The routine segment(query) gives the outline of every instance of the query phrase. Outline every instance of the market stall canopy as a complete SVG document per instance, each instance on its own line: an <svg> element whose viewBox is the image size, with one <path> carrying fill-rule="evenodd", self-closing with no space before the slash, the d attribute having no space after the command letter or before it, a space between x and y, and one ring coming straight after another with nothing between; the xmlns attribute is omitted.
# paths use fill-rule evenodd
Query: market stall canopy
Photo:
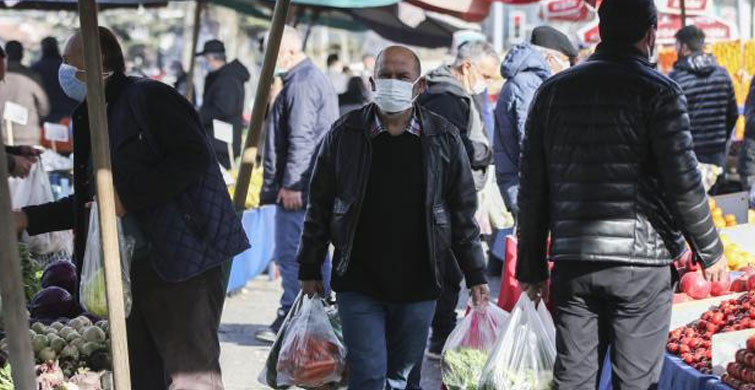
<svg viewBox="0 0 755 390"><path fill-rule="evenodd" d="M307 5L319 7L346 9L359 8L370 8L388 6L398 3L402 0L293 0L292 5ZM264 0L269 3L275 3L275 0Z"/></svg>
<svg viewBox="0 0 755 390"><path fill-rule="evenodd" d="M469 22L479 22L485 19L489 15L491 4L490 0L406 0L410 3L426 10L440 13L450 15Z"/></svg>
<svg viewBox="0 0 755 390"><path fill-rule="evenodd" d="M28 9L51 10L67 10L76 11L78 8L78 2L74 0L2 0L0 3L0 9ZM125 8L152 7L161 7L167 5L167 0L97 0L96 3L100 9Z"/></svg>
<svg viewBox="0 0 755 390"><path fill-rule="evenodd" d="M584 0L546 0L541 3L540 18L546 21L555 21L578 22L592 20L596 15L596 9L594 5Z"/></svg>
<svg viewBox="0 0 755 390"><path fill-rule="evenodd" d="M388 40L407 45L432 48L451 47L454 33L463 30L479 30L479 25L466 22L452 16L425 10L404 2L392 6L366 9L353 9L348 11L355 19Z"/></svg>

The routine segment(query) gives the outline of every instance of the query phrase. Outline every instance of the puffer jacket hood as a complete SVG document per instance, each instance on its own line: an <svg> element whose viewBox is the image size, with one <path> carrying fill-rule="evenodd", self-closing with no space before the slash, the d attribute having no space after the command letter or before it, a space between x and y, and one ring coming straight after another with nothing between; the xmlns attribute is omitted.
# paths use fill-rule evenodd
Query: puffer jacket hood
<svg viewBox="0 0 755 390"><path fill-rule="evenodd" d="M501 75L506 79L515 78L519 73L526 72L535 74L543 80L545 80L552 74L545 59L539 51L534 48L531 44L523 43L512 48L507 54L500 67Z"/></svg>
<svg viewBox="0 0 755 390"><path fill-rule="evenodd" d="M713 55L704 53L697 53L683 58L677 61L673 67L677 70L683 70L694 74L700 77L707 77L717 69L717 63L715 58Z"/></svg>
<svg viewBox="0 0 755 390"><path fill-rule="evenodd" d="M216 73L219 75L232 77L237 79L245 83L249 80L250 74L246 67L237 60L233 60L233 61L225 65L217 70Z"/></svg>
<svg viewBox="0 0 755 390"><path fill-rule="evenodd" d="M450 93L456 96L467 98L469 97L469 93L467 93L462 85L454 76L451 65L445 65L431 71L426 75L427 87L427 91L432 94L439 93Z"/></svg>

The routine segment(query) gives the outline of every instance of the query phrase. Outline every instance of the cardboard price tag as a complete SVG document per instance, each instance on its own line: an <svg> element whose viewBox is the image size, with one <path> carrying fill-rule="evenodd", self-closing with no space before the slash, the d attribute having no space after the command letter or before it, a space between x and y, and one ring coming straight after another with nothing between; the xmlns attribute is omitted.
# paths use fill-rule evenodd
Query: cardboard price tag
<svg viewBox="0 0 755 390"><path fill-rule="evenodd" d="M28 118L29 114L28 110L24 107L16 103L9 101L5 103L3 115L3 119L14 123L22 126L28 124Z"/></svg>
<svg viewBox="0 0 755 390"><path fill-rule="evenodd" d="M213 120L213 124L214 136L217 140L219 140L228 144L233 144L233 126L229 123L218 120Z"/></svg>
<svg viewBox="0 0 755 390"><path fill-rule="evenodd" d="M62 142L64 143L69 141L69 136L68 127L64 125L48 122L44 122L44 136L48 141L55 142Z"/></svg>

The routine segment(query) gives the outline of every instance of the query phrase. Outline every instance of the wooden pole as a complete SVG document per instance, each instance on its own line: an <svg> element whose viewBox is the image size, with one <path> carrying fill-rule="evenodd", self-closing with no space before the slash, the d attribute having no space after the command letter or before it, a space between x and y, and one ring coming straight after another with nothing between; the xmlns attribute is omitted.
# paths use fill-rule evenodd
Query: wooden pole
<svg viewBox="0 0 755 390"><path fill-rule="evenodd" d="M21 262L18 252L16 234L14 226L14 218L11 212L11 205L10 194L7 176L8 169L5 148L0 144L0 248L4 248L0 252L0 292L2 299L2 314L7 337L9 352L9 360L12 367L12 376L16 389L36 389L34 358L29 335L29 322L22 279Z"/></svg>
<svg viewBox="0 0 755 390"><path fill-rule="evenodd" d="M686 1L684 0L680 0L681 18L681 25L683 29L687 24L686 23L687 18L686 11Z"/></svg>
<svg viewBox="0 0 755 390"><path fill-rule="evenodd" d="M105 277L111 338L111 345L115 390L131 390L129 362L119 247L110 156L108 126L105 105L104 83L102 73L102 61L96 5L95 0L78 0L85 64L87 72L87 99L91 145L96 183L102 245L104 257Z"/></svg>
<svg viewBox="0 0 755 390"><path fill-rule="evenodd" d="M190 58L187 75L186 95L185 96L187 100L192 101L192 97L194 90L194 74L196 66L195 65L196 62L195 57L197 50L198 40L201 24L201 19L202 5L200 0L197 0L195 4L195 10L194 15L191 48Z"/></svg>
<svg viewBox="0 0 755 390"><path fill-rule="evenodd" d="M258 143L270 92L276 60L278 55L284 26L291 0L276 0L270 33L266 43L263 65L258 83L248 132L242 153L242 159L236 183L234 194L234 204L237 211L244 211L245 204L256 156L256 147Z"/></svg>

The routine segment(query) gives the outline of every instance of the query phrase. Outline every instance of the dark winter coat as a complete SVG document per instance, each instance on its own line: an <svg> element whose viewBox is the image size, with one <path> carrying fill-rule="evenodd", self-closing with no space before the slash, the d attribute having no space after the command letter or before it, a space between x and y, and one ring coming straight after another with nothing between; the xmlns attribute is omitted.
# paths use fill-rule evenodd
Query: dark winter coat
<svg viewBox="0 0 755 390"><path fill-rule="evenodd" d="M558 262L581 261L649 266L666 266L683 253L685 238L699 260L707 267L722 258L723 248L713 223L695 156L684 94L676 83L654 70L639 51L631 47L613 47L603 44L587 62L553 77L544 83L533 101L527 125L521 164L520 206L517 277L521 281L531 283L543 281L548 277L546 244L549 234L551 239L550 259Z"/></svg>
<svg viewBox="0 0 755 390"><path fill-rule="evenodd" d="M244 85L249 79L250 75L246 67L236 59L215 71L210 72L207 76L205 82L202 105L199 112L203 127L211 139L218 160L226 169L230 169L231 165L228 155L228 147L225 142L215 139L214 135L213 120L222 121L233 125L233 157L239 157L241 150L243 123L243 113L245 92Z"/></svg>
<svg viewBox="0 0 755 390"><path fill-rule="evenodd" d="M519 163L521 143L524 137L525 129L525 123L530 105L536 91L545 80L550 77L551 72L545 59L538 50L529 44L524 43L516 46L509 51L501 65L501 74L506 81L499 95L496 107L494 112L495 118L494 152L497 183L506 205L515 216L518 212L517 197L519 185Z"/></svg>
<svg viewBox="0 0 755 390"><path fill-rule="evenodd" d="M107 113L114 186L127 212L126 218L135 221L146 242L154 268L163 279L169 282L184 281L224 262L249 246L239 219L235 212L215 158L194 108L170 86L148 79L129 78L117 73L108 81L106 89ZM92 198L95 189L91 163L91 145L86 101L75 110L73 118L74 156L74 195L56 202L25 208L29 223L28 233L33 234L74 228L76 262L80 267L86 245L88 226L88 211L85 206Z"/></svg>
<svg viewBox="0 0 755 390"><path fill-rule="evenodd" d="M300 265L300 280L321 280L320 268L331 242L335 247L334 268L340 277L345 275L349 267L350 257L370 169L372 148L368 132L375 120L376 104L370 104L341 118L321 143L312 179L310 197L297 258ZM441 289L450 256L454 256L465 276L468 287L485 283L485 261L479 237L480 233L474 217L477 207L477 196L466 151L458 131L450 122L419 105L415 105L421 121L421 143L425 180L425 222L427 230L429 256L437 289Z"/></svg>
<svg viewBox="0 0 755 390"><path fill-rule="evenodd" d="M267 119L269 126L266 134L264 156L264 178L260 198L262 204L276 204L278 191L282 188L302 192L302 198L306 203L311 173L315 162L317 146L339 116L338 97L328 77L309 60L305 59L283 75L283 88L273 104Z"/></svg>
<svg viewBox="0 0 755 390"><path fill-rule="evenodd" d="M750 88L745 107L745 114L746 122L744 143L741 151L739 167L739 172L742 179L745 191L755 184L755 77Z"/></svg>
<svg viewBox="0 0 755 390"><path fill-rule="evenodd" d="M427 89L418 99L420 105L440 115L449 121L459 129L472 167L476 191L481 191L486 182L489 167L493 161L493 154L490 142L485 132L481 108L472 95L468 93L453 75L451 67L447 65L430 72L426 75Z"/></svg>
<svg viewBox="0 0 755 390"><path fill-rule="evenodd" d="M38 74L41 79L42 85L49 100L50 106L50 112L43 121L57 123L62 119L71 116L78 103L66 95L60 85L58 76L59 68L62 63L62 58L57 51L44 52L42 58L31 66L31 70Z"/></svg>
<svg viewBox="0 0 755 390"><path fill-rule="evenodd" d="M726 69L717 65L715 57L709 54L697 53L679 60L675 65L673 71L668 75L671 79L677 82L684 92L687 101L695 152L700 162L721 166L725 166L725 153L726 145L736 124L739 114L733 85L730 77Z"/></svg>

